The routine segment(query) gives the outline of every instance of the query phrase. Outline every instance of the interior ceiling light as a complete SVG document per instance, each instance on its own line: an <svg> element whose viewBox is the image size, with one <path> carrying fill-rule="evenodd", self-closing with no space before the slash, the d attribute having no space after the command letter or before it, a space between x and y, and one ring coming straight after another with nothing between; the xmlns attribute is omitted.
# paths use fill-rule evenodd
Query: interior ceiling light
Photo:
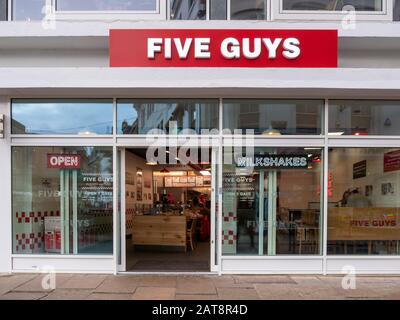
<svg viewBox="0 0 400 320"><path fill-rule="evenodd" d="M273 129L270 125L270 128L269 129L264 131L262 134L262 135L275 136L280 136L281 134L279 130Z"/></svg>

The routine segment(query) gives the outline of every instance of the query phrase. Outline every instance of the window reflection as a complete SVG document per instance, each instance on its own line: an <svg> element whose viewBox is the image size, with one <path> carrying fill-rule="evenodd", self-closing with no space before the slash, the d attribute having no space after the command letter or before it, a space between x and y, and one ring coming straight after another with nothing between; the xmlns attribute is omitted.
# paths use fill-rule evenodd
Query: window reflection
<svg viewBox="0 0 400 320"><path fill-rule="evenodd" d="M283 10L310 10L333 11L340 11L344 10L346 6L350 6L354 7L358 11L383 11L383 6L382 1L370 0L315 0L311 1L307 0L283 0Z"/></svg>
<svg viewBox="0 0 400 320"><path fill-rule="evenodd" d="M400 135L400 101L388 101L348 100L330 100L329 113L329 135L353 135L357 136L374 135Z"/></svg>
<svg viewBox="0 0 400 320"><path fill-rule="evenodd" d="M12 9L13 11L13 20L20 21L39 21L43 19L45 15L46 0L14 0Z"/></svg>
<svg viewBox="0 0 400 320"><path fill-rule="evenodd" d="M115 10L126 11L155 11L157 8L157 0L83 0L56 0L56 9L60 11L111 11Z"/></svg>
<svg viewBox="0 0 400 320"><path fill-rule="evenodd" d="M224 100L224 127L231 130L240 129L244 130L249 129L254 130L255 134L270 135L296 135L321 134L321 125L322 121L321 112L324 101L316 100Z"/></svg>
<svg viewBox="0 0 400 320"><path fill-rule="evenodd" d="M44 135L55 134L112 134L113 127L112 123L113 115L113 107L112 100L70 100L34 100L16 99L12 101L12 134L40 134Z"/></svg>
<svg viewBox="0 0 400 320"><path fill-rule="evenodd" d="M218 100L147 100L149 99L139 100L119 100L117 108L118 118L118 134L145 134L154 129L163 130L165 133L176 134L185 129L192 129L194 133L200 134L202 129L208 129L210 130L218 128Z"/></svg>
<svg viewBox="0 0 400 320"><path fill-rule="evenodd" d="M0 21L6 21L7 19L7 0L0 0Z"/></svg>
<svg viewBox="0 0 400 320"><path fill-rule="evenodd" d="M227 0L210 0L210 19L213 20L226 20L227 18Z"/></svg>
<svg viewBox="0 0 400 320"><path fill-rule="evenodd" d="M171 20L206 20L206 0L171 0Z"/></svg>
<svg viewBox="0 0 400 320"><path fill-rule="evenodd" d="M394 20L396 21L400 21L400 0L396 0L395 2L394 13Z"/></svg>
<svg viewBox="0 0 400 320"><path fill-rule="evenodd" d="M231 20L263 20L267 17L265 15L266 7L266 0L231 0Z"/></svg>

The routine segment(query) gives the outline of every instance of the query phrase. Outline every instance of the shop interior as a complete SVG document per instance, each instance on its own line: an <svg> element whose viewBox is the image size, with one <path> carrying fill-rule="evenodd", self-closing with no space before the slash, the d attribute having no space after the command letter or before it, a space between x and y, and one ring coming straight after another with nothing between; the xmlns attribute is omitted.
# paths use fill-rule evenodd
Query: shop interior
<svg viewBox="0 0 400 320"><path fill-rule="evenodd" d="M329 200L328 223L328 254L377 255L396 255L400 253L400 235L399 231L400 203L399 193L400 177L400 150L396 148L330 148L329 153L329 185L328 192Z"/></svg>
<svg viewBox="0 0 400 320"><path fill-rule="evenodd" d="M166 164L148 160L146 148L125 149L125 168L126 240L126 271L141 272L210 272L211 179L211 152L207 149L198 150L197 155L190 155L192 161L183 160L179 158L179 150L166 149Z"/></svg>

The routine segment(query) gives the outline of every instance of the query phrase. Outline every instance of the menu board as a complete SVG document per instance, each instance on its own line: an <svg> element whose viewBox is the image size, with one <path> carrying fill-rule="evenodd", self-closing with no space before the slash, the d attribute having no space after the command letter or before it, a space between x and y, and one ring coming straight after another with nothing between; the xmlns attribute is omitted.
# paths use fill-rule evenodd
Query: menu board
<svg viewBox="0 0 400 320"><path fill-rule="evenodd" d="M165 177L164 179L164 183L165 187L179 187L183 188L198 187L211 186L211 177L205 176L180 176L178 177Z"/></svg>

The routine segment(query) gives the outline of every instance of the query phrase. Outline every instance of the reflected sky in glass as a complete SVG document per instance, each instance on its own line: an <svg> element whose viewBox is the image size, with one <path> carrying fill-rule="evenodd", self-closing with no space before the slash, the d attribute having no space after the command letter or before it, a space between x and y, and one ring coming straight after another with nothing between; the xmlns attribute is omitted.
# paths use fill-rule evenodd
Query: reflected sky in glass
<svg viewBox="0 0 400 320"><path fill-rule="evenodd" d="M67 100L63 101L49 100L38 101L20 100L13 100L12 107L12 119L13 117L12 132L15 134L87 134L112 134L113 105L111 100L80 101L76 100Z"/></svg>
<svg viewBox="0 0 400 320"><path fill-rule="evenodd" d="M107 11L118 10L123 11L127 10L136 11L155 11L157 8L157 0L83 0L57 0L57 10L62 11Z"/></svg>
<svg viewBox="0 0 400 320"><path fill-rule="evenodd" d="M39 21L43 19L45 11L44 8L46 4L46 0L13 0L13 20L20 21Z"/></svg>

